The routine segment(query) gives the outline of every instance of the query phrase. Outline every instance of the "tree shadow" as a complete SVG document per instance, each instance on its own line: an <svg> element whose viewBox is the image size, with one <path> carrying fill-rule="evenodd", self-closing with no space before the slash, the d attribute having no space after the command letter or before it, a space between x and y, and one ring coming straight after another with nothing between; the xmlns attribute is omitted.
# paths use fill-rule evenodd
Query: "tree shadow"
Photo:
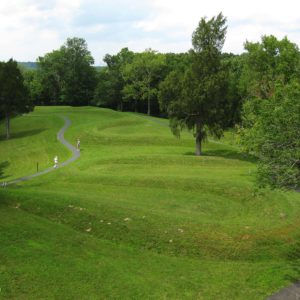
<svg viewBox="0 0 300 300"><path fill-rule="evenodd" d="M4 173L5 167L6 169L9 165L9 162L7 161L3 161L5 162L1 162L0 165L0 181L1 179L5 179L5 178L9 176L7 174L5 177Z"/></svg>
<svg viewBox="0 0 300 300"><path fill-rule="evenodd" d="M22 131L14 133L14 132L11 133L10 138L9 140L14 139L27 137L31 136L36 135L48 129L46 128L38 128L40 129L35 129ZM0 140L7 140L5 134L1 134L0 136Z"/></svg>
<svg viewBox="0 0 300 300"><path fill-rule="evenodd" d="M215 150L207 150L202 153L202 156L205 157L211 156L214 157L221 157L223 158L236 160L245 161L253 163L257 161L257 160L255 157L245 153L240 153L236 151L228 149L225 150L221 149L217 149ZM186 155L190 155L195 156L195 153L193 152L187 152L183 154Z"/></svg>

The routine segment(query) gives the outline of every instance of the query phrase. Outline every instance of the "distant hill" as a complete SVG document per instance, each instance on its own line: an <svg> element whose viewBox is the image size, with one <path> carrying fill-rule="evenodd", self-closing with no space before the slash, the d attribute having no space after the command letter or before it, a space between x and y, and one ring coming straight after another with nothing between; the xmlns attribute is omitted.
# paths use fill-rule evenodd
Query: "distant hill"
<svg viewBox="0 0 300 300"><path fill-rule="evenodd" d="M19 65L26 69L35 70L37 69L38 65L36 62L18 62ZM94 66L97 71L99 71L103 68L105 67L103 66Z"/></svg>
<svg viewBox="0 0 300 300"><path fill-rule="evenodd" d="M37 63L35 62L18 62L18 64L26 69L30 69L33 70L37 69Z"/></svg>
<svg viewBox="0 0 300 300"><path fill-rule="evenodd" d="M94 66L95 68L98 72L102 69L106 67L104 66Z"/></svg>

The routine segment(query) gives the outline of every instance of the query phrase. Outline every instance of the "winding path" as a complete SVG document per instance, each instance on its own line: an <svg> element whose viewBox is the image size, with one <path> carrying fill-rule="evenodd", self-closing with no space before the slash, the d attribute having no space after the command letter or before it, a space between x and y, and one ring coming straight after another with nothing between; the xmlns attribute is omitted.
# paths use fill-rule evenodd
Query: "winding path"
<svg viewBox="0 0 300 300"><path fill-rule="evenodd" d="M9 181L4 184L9 185L10 185L29 180L36 177L43 175L56 170L57 169L67 165L74 161L80 157L80 152L64 138L64 134L67 129L71 124L71 122L69 118L65 116L61 116L61 118L63 118L65 122L65 124L60 130L57 134L57 139L72 152L72 157L65 161L59 164L57 168L55 169L52 167L48 168L44 170L31 175L26 176L22 177Z"/></svg>

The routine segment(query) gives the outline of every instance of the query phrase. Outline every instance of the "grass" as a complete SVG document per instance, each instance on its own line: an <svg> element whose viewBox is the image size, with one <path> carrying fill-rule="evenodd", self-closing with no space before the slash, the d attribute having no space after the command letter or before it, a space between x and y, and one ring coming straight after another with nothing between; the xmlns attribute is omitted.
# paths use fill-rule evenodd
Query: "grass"
<svg viewBox="0 0 300 300"><path fill-rule="evenodd" d="M12 123L13 134L10 141L0 140L0 162L5 180L33 173L37 159L43 169L51 166L55 154L62 161L71 154L56 141L56 133L63 123L58 115L66 115L73 121L65 137L75 144L76 139L80 137L82 150L80 159L68 166L30 181L0 190L0 298L33 299L263 299L300 275L297 263L299 259L300 213L300 194L275 190L256 190L254 186L255 161L239 153L232 141L232 133L227 134L221 142L211 140L204 145L204 155L200 157L193 156L194 142L190 134L184 133L179 140L172 136L167 125L167 121L131 113L121 113L98 108L40 107L31 114L14 119Z"/></svg>

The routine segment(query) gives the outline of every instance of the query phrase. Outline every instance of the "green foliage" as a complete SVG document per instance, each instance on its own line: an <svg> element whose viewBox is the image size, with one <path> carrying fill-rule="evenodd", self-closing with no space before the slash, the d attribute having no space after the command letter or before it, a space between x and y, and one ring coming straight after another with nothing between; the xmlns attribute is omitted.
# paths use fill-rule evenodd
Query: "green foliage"
<svg viewBox="0 0 300 300"><path fill-rule="evenodd" d="M50 53L48 53L43 57L39 57L37 63L38 61L38 78L41 84L42 88L41 94L39 98L42 99L41 104L57 104L62 102L63 90L65 85L64 81L66 69L65 71L65 64L63 52L59 50L55 50Z"/></svg>
<svg viewBox="0 0 300 300"><path fill-rule="evenodd" d="M97 74L97 85L95 89L94 96L91 104L102 107L116 108L118 107L118 103L116 94L115 83L115 79L113 76L112 72L106 67L101 69L100 69L98 73Z"/></svg>
<svg viewBox="0 0 300 300"><path fill-rule="evenodd" d="M263 36L261 43L253 43L247 42L245 45L247 52L244 57L245 61L245 65L240 85L244 86L245 96L249 100L245 102L243 109L243 126L241 130L241 142L249 152L253 152L259 158L258 181L260 185L270 185L273 187L298 187L299 181L299 99L300 53L298 47L286 38L278 40L273 36Z"/></svg>
<svg viewBox="0 0 300 300"><path fill-rule="evenodd" d="M93 98L96 81L96 70L92 65L94 61L84 39L75 37L73 38L68 38L66 42L59 50L55 50L38 59L38 78L42 87L42 90L39 98L46 104L55 104L88 105Z"/></svg>
<svg viewBox="0 0 300 300"><path fill-rule="evenodd" d="M24 79L24 84L26 87L29 93L29 97L30 97L32 103L39 104L37 103L42 103L43 99L40 97L42 97L43 87L40 79L39 78L39 72L35 69L21 69Z"/></svg>
<svg viewBox="0 0 300 300"><path fill-rule="evenodd" d="M226 123L225 121L226 93L227 89L226 78L226 71L221 62L221 49L225 40L226 28L225 24L226 20L220 13L216 18L214 17L208 21L204 18L201 19L198 26L193 34L192 42L195 50L190 52L192 65L179 75L172 74L162 86L162 91L160 94L160 102L162 109L167 109L171 127L174 134L179 135L182 129L186 128L195 132L196 142L196 155L201 155L201 143L206 137L208 131L218 137L222 135L222 129ZM170 97L175 96L173 100Z"/></svg>
<svg viewBox="0 0 300 300"><path fill-rule="evenodd" d="M93 103L100 106L114 108L123 111L123 100L122 91L124 87L125 83L123 72L123 69L126 64L131 63L133 59L134 53L127 48L122 48L119 53L115 55L111 55L107 54L104 58L104 62L106 62L107 66L105 70L98 78L98 85L95 92Z"/></svg>
<svg viewBox="0 0 300 300"><path fill-rule="evenodd" d="M63 103L67 103L73 105L88 105L93 97L95 87L96 83L96 71L92 65L94 64L94 60L88 48L85 39L73 37L75 38L68 38L64 46L62 46L60 50L63 54L64 63L65 71L65 75L63 79L64 85L62 96L61 96Z"/></svg>
<svg viewBox="0 0 300 300"><path fill-rule="evenodd" d="M267 184L273 187L282 187L297 188L300 184L300 84L296 82L286 85L277 85L272 96L268 100L256 99L246 102L244 109L244 122L246 126L241 132L242 142L246 149L259 157L258 180L259 184L263 186Z"/></svg>
<svg viewBox="0 0 300 300"><path fill-rule="evenodd" d="M247 51L245 57L245 69L242 77L242 81L245 87L248 96L261 98L265 99L270 97L273 93L277 82L285 84L289 82L295 78L299 78L300 74L300 53L297 45L291 42L286 37L280 41L276 37L272 36L263 36L260 43L252 43L247 41L245 44L245 48Z"/></svg>
<svg viewBox="0 0 300 300"><path fill-rule="evenodd" d="M245 97L245 92L241 83L241 77L243 73L245 64L244 61L244 55L238 55L223 53L221 62L225 71L227 71L226 75L226 79L227 91L225 96L227 100L225 110L226 108L226 116L227 114L226 122L228 127L232 127L236 124L240 123L241 119L241 113L242 109L243 101Z"/></svg>
<svg viewBox="0 0 300 300"><path fill-rule="evenodd" d="M157 53L150 49L149 49L144 52L135 54L135 55L131 63L126 64L123 69L123 73L126 84L123 89L122 93L127 101L133 100L136 105L136 101L147 101L147 114L150 115L151 113L151 102L157 102L158 86L159 83L164 76L164 71L166 67L165 56Z"/></svg>
<svg viewBox="0 0 300 300"><path fill-rule="evenodd" d="M0 63L0 109L1 113L5 116L6 120L6 137L9 138L10 136L10 118L19 114L26 113L33 109L33 105L28 95L28 91L24 83L24 79L18 66L16 61L11 59L5 63Z"/></svg>

